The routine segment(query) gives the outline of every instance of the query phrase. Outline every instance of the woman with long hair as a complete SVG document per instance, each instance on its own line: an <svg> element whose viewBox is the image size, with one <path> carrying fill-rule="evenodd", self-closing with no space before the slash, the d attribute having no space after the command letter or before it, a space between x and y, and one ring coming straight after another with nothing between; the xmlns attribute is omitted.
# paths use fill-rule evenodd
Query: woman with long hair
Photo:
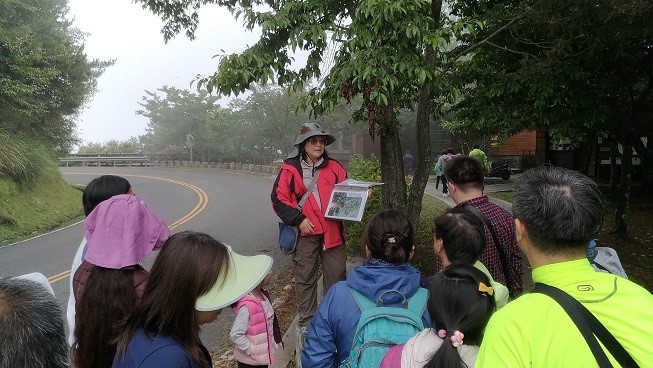
<svg viewBox="0 0 653 368"><path fill-rule="evenodd" d="M97 205L85 219L87 245L82 262L72 277L76 311L74 333L75 341L72 347L72 361L75 368L110 367L115 353L116 325L130 314L139 302L147 281L147 272L140 264L154 250L159 249L170 234L168 227L158 216L149 210L139 198L131 194L120 194L103 201Z"/></svg>
<svg viewBox="0 0 653 368"><path fill-rule="evenodd" d="M110 175L102 175L90 181L85 187L82 194L82 200L84 215L88 217L98 204L116 195L125 194L133 194L132 188L128 180L120 176ZM70 277L69 286L69 298L66 312L69 331L68 342L71 347L75 344L75 321L76 311L75 306L76 302L73 289L73 277ZM87 242L85 236L81 242L75 255L71 267L70 275L74 275L81 264L87 248Z"/></svg>
<svg viewBox="0 0 653 368"><path fill-rule="evenodd" d="M230 305L248 293L263 280L270 270L272 263L271 257L264 255L247 257L239 255L223 244L206 234L188 231L172 235L157 256L149 274L149 279L141 302L127 320L118 327L122 331L117 340L117 351L112 367L212 367L211 357L199 339L200 325L214 321L224 307Z"/></svg>

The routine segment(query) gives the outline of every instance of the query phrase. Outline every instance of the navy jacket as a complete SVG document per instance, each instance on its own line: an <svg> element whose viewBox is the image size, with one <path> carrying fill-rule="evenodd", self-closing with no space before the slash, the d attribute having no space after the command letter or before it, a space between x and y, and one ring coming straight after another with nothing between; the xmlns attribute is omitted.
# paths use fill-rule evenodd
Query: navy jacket
<svg viewBox="0 0 653 368"><path fill-rule="evenodd" d="M133 336L129 343L123 357L116 355L111 368L157 368L164 367L187 368L203 368L203 366L194 361L188 351L179 341L172 337L164 335L158 335L154 336L147 334L140 328ZM210 363L210 355L204 346L200 346L209 365Z"/></svg>
<svg viewBox="0 0 653 368"><path fill-rule="evenodd" d="M397 265L389 263L376 259L372 259L352 270L346 280L337 283L329 289L312 320L301 356L302 367L338 367L349 355L355 332L361 312L352 295L349 287L353 288L371 300L377 300L382 292L393 289L400 291L406 298L413 296L419 287L420 279L420 272L409 263ZM385 306L400 306L401 297L395 293L387 293L383 298ZM422 318L425 326L430 326L430 320L426 308Z"/></svg>

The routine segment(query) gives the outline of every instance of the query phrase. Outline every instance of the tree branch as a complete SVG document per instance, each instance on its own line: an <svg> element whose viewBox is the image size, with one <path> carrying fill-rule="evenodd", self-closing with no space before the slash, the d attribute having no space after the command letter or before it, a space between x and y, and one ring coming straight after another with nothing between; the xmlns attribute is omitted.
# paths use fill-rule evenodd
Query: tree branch
<svg viewBox="0 0 653 368"><path fill-rule="evenodd" d="M506 51L513 53L520 54L529 57L531 57L541 63L543 61L534 55L524 52L511 49L505 46L501 46L493 43L489 41L486 41L487 44L500 49Z"/></svg>
<svg viewBox="0 0 653 368"><path fill-rule="evenodd" d="M508 22L496 30L479 42L475 44L471 45L451 59L447 66L441 70L441 73L445 73L453 67L454 63L462 57L466 55L470 52L484 44L490 42L488 41L504 30L509 27L518 20L524 17L533 10L534 6L529 6L523 13L512 19Z"/></svg>

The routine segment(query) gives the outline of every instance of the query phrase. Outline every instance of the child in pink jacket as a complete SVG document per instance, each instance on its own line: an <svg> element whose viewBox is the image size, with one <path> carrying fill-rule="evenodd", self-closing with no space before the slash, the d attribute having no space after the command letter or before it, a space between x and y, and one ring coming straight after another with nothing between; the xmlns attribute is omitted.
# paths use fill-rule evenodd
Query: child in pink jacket
<svg viewBox="0 0 653 368"><path fill-rule="evenodd" d="M239 368L260 367L267 367L274 362L274 351L281 342L281 332L279 326L269 294L265 288L270 283L271 275L269 272L256 288L235 303L234 310L236 316L229 336L235 345L233 354Z"/></svg>

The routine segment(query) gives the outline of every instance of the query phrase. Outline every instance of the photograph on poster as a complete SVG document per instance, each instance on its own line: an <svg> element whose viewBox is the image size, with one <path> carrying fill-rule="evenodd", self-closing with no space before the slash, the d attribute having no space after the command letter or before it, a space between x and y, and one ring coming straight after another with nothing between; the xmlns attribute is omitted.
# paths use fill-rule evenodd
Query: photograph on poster
<svg viewBox="0 0 653 368"><path fill-rule="evenodd" d="M356 221L361 221L364 212L365 206L369 193L369 188L384 184L375 182L363 182L350 179L342 183L336 184L327 207L325 218L341 220Z"/></svg>

